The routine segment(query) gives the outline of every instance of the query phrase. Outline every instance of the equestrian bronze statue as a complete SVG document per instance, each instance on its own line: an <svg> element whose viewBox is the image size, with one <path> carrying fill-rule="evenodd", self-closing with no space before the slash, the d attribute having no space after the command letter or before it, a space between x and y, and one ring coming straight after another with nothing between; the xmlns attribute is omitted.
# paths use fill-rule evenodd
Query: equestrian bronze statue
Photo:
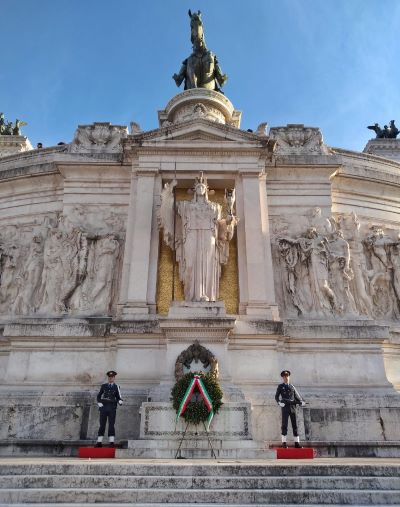
<svg viewBox="0 0 400 507"><path fill-rule="evenodd" d="M207 49L205 41L203 23L201 17L201 12L193 13L189 10L191 33L191 40L193 48L193 52L188 58L183 61L182 66L178 74L174 74L173 78L179 87L184 80L184 89L200 88L204 88L217 91L222 93L220 89L228 78L222 72L215 54Z"/></svg>
<svg viewBox="0 0 400 507"><path fill-rule="evenodd" d="M399 134L399 129L395 126L395 122L396 121L392 120L389 122L389 126L385 125L383 129L381 128L380 127L378 123L376 123L373 125L367 127L368 129L373 130L376 134L376 138L385 138L396 139L398 134Z"/></svg>
<svg viewBox="0 0 400 507"><path fill-rule="evenodd" d="M27 125L27 123L17 119L15 123L6 121L5 116L3 112L0 112L0 135L11 135L20 136L21 134L21 126Z"/></svg>

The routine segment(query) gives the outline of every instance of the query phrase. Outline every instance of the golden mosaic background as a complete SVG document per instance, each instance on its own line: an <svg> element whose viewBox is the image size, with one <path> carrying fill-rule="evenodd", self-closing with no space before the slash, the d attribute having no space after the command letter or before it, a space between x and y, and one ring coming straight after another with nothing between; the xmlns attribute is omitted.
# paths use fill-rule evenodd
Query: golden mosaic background
<svg viewBox="0 0 400 507"><path fill-rule="evenodd" d="M226 310L228 314L237 314L239 301L238 271L237 252L237 237L236 232L229 244L229 256L228 263L222 267L220 285L220 295L219 300L224 301ZM157 313L164 315L168 313L169 307L172 300L173 261L174 253L165 243L160 232L160 245L157 282ZM178 263L175 264L175 300L181 301L184 299L183 286L179 279L179 271ZM220 189L210 196L210 200L221 204L225 214L224 191ZM191 195L184 189L177 189L177 200L191 200Z"/></svg>

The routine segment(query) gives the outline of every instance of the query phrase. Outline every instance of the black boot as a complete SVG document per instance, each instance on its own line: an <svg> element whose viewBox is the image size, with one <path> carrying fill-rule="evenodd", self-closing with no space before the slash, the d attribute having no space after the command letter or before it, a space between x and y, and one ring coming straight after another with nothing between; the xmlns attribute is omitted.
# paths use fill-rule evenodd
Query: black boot
<svg viewBox="0 0 400 507"><path fill-rule="evenodd" d="M302 447L299 442L295 442L295 448L302 448Z"/></svg>
<svg viewBox="0 0 400 507"><path fill-rule="evenodd" d="M101 442L97 442L95 445L96 448L101 448L102 447L102 443Z"/></svg>
<svg viewBox="0 0 400 507"><path fill-rule="evenodd" d="M287 448L287 443L286 442L282 442L281 448L282 447L283 448Z"/></svg>

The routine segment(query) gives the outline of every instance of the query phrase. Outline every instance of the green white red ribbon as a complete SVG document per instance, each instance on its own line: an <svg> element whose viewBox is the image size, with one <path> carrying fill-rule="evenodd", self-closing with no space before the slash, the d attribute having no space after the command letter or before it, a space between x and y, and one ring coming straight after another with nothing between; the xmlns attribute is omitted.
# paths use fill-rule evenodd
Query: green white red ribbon
<svg viewBox="0 0 400 507"><path fill-rule="evenodd" d="M208 432L212 420L214 415L212 401L202 380L199 375L195 375L188 387L183 397L178 410L176 420L184 413L186 409L192 395L195 389L198 388L200 394L209 413L208 417L206 421L206 428Z"/></svg>

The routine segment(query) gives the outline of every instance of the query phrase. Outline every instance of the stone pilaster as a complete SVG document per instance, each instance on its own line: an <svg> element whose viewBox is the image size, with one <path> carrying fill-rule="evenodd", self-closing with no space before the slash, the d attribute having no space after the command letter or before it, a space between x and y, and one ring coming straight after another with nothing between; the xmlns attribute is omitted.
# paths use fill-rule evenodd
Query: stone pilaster
<svg viewBox="0 0 400 507"><path fill-rule="evenodd" d="M128 219L126 247L124 256L123 275L121 287L120 305L119 306L122 318L128 318L136 314L147 314L152 312L155 305L155 277L152 273L154 246L152 242L157 241L158 236L152 233L157 230L155 226L155 214L156 210L155 191L157 169L136 170L132 172L131 192ZM149 287L149 281L153 280L154 287Z"/></svg>
<svg viewBox="0 0 400 507"><path fill-rule="evenodd" d="M275 298L272 261L269 226L265 175L252 171L241 171L241 188L239 193L241 200L240 207L245 219L239 226L238 230L243 258L241 264L244 269L240 279L241 311L247 315L258 316L272 320L279 320L279 313Z"/></svg>

